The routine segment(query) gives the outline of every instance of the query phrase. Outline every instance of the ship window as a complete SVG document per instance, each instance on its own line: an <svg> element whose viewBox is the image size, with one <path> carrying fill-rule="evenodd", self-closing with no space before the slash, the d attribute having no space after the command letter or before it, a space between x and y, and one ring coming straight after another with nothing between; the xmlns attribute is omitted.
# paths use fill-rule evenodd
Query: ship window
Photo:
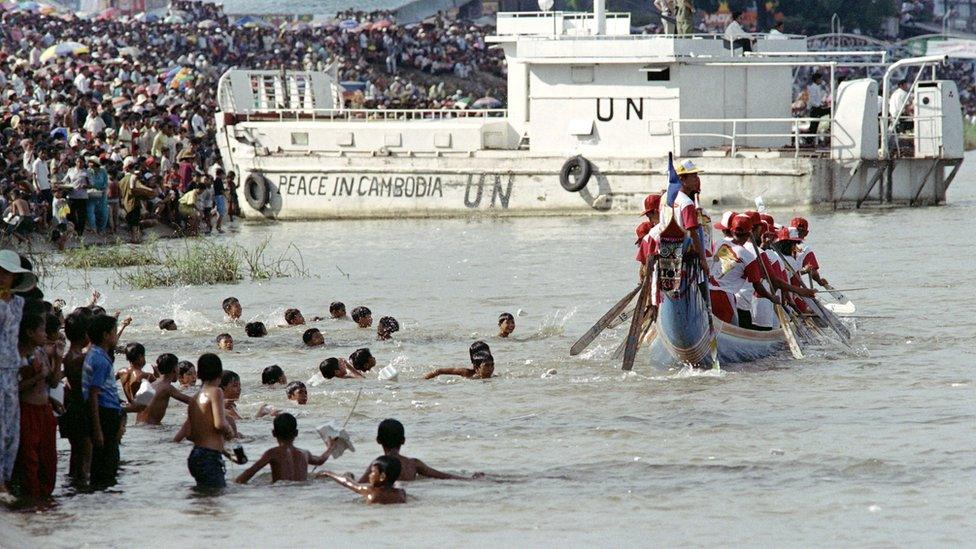
<svg viewBox="0 0 976 549"><path fill-rule="evenodd" d="M642 68L641 71L645 72L647 77L647 81L670 81L670 67L666 66L653 66Z"/></svg>
<svg viewBox="0 0 976 549"><path fill-rule="evenodd" d="M592 83L594 80L594 71L592 66L573 66L571 69L572 82L577 84L588 83Z"/></svg>
<svg viewBox="0 0 976 549"><path fill-rule="evenodd" d="M296 146L308 146L308 133L302 132L292 132L291 135L291 145Z"/></svg>

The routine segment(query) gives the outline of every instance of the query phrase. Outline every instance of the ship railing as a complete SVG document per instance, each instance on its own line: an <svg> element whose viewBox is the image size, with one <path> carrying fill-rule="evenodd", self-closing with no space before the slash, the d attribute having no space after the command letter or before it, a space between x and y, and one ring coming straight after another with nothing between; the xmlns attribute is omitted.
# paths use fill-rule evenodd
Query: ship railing
<svg viewBox="0 0 976 549"><path fill-rule="evenodd" d="M799 156L802 141L806 139L818 139L830 135L830 126L833 122L833 118L799 117L790 117L786 118L716 118L676 119L668 120L668 131L672 138L672 150L678 150L678 139L690 137L703 137L724 139L730 143L730 155L734 156L739 148L743 148L742 141L757 138L792 138L795 158ZM731 126L731 133L705 132L688 132L683 129L682 124L725 124ZM777 123L788 124L791 129L787 132L761 132L763 133L741 131L745 124L772 124ZM827 122L819 125L817 133L809 133L802 131L800 125L805 122Z"/></svg>
<svg viewBox="0 0 976 549"><path fill-rule="evenodd" d="M226 113L235 118L235 122L251 122L332 121L365 122L388 121L425 121L467 119L503 118L507 116L508 109L342 109L263 109L254 111Z"/></svg>

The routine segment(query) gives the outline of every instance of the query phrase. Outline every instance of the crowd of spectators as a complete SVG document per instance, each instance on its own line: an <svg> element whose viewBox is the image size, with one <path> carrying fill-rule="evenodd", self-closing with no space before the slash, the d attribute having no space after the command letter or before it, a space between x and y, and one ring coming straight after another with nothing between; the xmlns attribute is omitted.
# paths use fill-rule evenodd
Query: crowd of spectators
<svg viewBox="0 0 976 549"><path fill-rule="evenodd" d="M502 53L486 48L485 37L491 30L440 15L416 25L398 26L391 12L344 12L325 24L291 23L277 28L259 19L232 20L216 3L176 2L166 17L121 18L109 12L89 17L17 8L0 12L0 179L3 238L25 239L39 231L63 247L70 235L115 233L126 226L135 240L146 225L165 224L181 232L194 233L200 229L221 231L224 218L235 216L235 174L223 174L215 141L216 83L227 68L325 70L335 63L340 81L349 86L348 105L369 108L452 108L472 94L458 88L414 82L419 71L436 78L449 74L463 80L478 72L503 77L505 69Z"/></svg>

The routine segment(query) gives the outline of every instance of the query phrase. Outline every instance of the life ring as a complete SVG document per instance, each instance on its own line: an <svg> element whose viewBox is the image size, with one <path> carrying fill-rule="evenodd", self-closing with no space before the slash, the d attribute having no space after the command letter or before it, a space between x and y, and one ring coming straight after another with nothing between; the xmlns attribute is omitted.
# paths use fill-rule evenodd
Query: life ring
<svg viewBox="0 0 976 549"><path fill-rule="evenodd" d="M588 160L581 155L577 155L566 160L561 169L560 174L560 184L567 192L577 192L583 189L587 184L592 173L592 166Z"/></svg>
<svg viewBox="0 0 976 549"><path fill-rule="evenodd" d="M255 173L250 175L246 180L244 186L244 191L245 199L250 206L258 211L262 211L268 204L271 194L270 184L267 179L260 175Z"/></svg>

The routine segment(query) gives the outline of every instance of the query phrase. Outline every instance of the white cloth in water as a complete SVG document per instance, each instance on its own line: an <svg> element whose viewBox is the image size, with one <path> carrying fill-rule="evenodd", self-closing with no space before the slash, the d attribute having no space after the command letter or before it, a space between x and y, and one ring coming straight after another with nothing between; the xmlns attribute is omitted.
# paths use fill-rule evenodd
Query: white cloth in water
<svg viewBox="0 0 976 549"><path fill-rule="evenodd" d="M146 379L142 379L140 385L134 397L134 403L143 406L149 406L155 395L155 391L151 383Z"/></svg>
<svg viewBox="0 0 976 549"><path fill-rule="evenodd" d="M331 455L332 458L338 458L347 450L355 453L355 449L346 430L341 428L337 422L333 422L319 426L316 430L326 444L328 444L330 439L336 438Z"/></svg>
<svg viewBox="0 0 976 549"><path fill-rule="evenodd" d="M396 368L391 364L383 368L378 372L378 379L386 381L398 381L398 372Z"/></svg>

